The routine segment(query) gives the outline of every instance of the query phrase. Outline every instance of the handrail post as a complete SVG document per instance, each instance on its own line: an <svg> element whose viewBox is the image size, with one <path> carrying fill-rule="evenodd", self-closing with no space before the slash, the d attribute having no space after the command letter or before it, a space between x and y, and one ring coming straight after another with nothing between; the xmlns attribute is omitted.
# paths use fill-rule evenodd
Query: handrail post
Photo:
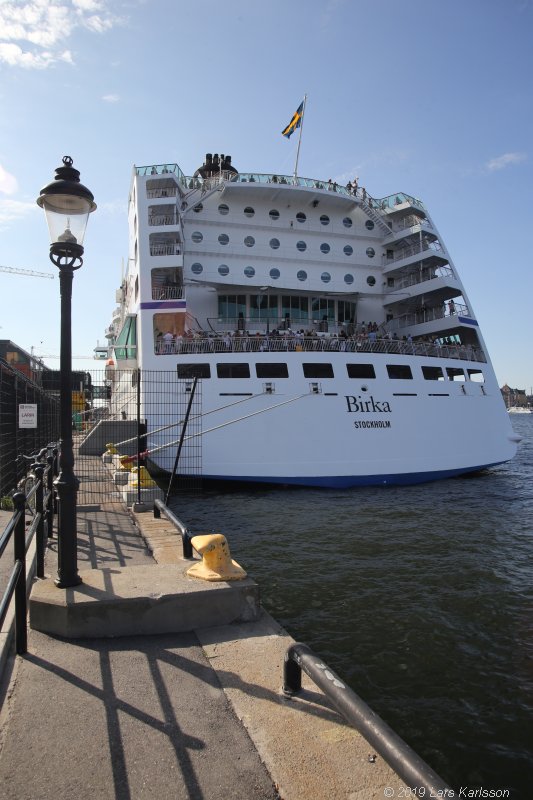
<svg viewBox="0 0 533 800"><path fill-rule="evenodd" d="M34 470L36 481L36 514L37 518L36 539L36 575L39 579L44 577L45 528L44 505L44 466L41 464L36 464Z"/></svg>
<svg viewBox="0 0 533 800"><path fill-rule="evenodd" d="M26 583L26 559L25 536L25 508L26 498L24 492L18 492L12 497L18 518L14 532L14 563L20 562L20 571L15 588L15 627L16 649L18 655L24 654L27 650L27 606Z"/></svg>
<svg viewBox="0 0 533 800"><path fill-rule="evenodd" d="M54 495L53 491L54 469L54 456L51 455L47 457L48 468L46 472L47 480L47 500L46 504L47 536L51 538L53 535L54 511Z"/></svg>

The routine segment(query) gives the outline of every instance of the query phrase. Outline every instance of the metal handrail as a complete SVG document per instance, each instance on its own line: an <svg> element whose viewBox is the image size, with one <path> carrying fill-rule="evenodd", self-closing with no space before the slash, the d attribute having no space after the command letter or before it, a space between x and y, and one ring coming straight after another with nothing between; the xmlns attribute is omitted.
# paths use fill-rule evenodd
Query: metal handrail
<svg viewBox="0 0 533 800"><path fill-rule="evenodd" d="M348 723L358 730L413 792L416 797L450 797L454 795L450 786L411 748L352 690L304 643L295 643L288 648L285 655L283 677L283 692L289 697L301 691L301 675L302 669L323 692Z"/></svg>
<svg viewBox="0 0 533 800"><path fill-rule="evenodd" d="M35 484L27 495L20 490L13 495L15 511L0 537L0 559L12 536L14 543L14 564L9 576L7 585L0 599L0 629L4 621L13 597L15 598L15 632L16 652L20 655L27 651L27 598L28 592L26 570L26 555L34 535L36 536L36 576L44 578L44 555L47 536L53 536L54 497L53 484L54 475L57 471L57 451L55 447L52 455L47 456L47 466L36 461L31 467L36 479ZM26 508L28 500L35 497L35 512L30 528L26 534ZM36 458L43 459L49 448L44 448Z"/></svg>
<svg viewBox="0 0 533 800"><path fill-rule="evenodd" d="M188 559L193 558L192 546L191 542L192 536L190 532L183 522L179 520L165 503L159 499L154 499L153 517L159 520L162 514L173 524L181 536L182 540L183 554L183 558Z"/></svg>

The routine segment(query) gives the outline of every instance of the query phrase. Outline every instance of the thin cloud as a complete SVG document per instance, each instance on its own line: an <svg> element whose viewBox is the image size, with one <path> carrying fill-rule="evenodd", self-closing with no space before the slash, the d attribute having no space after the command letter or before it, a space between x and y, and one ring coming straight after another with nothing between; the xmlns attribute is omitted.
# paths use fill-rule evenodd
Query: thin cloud
<svg viewBox="0 0 533 800"><path fill-rule="evenodd" d="M485 168L490 172L501 170L509 166L521 163L525 161L527 157L525 153L517 152L512 153L506 153L488 161Z"/></svg>
<svg viewBox="0 0 533 800"><path fill-rule="evenodd" d="M14 222L18 221L39 210L35 202L25 202L14 200L0 200L0 229L8 227Z"/></svg>
<svg viewBox="0 0 533 800"><path fill-rule="evenodd" d="M119 95L113 94L107 94L109 95L105 95L101 98L106 102L111 103L115 103L119 102L120 98Z"/></svg>
<svg viewBox="0 0 533 800"><path fill-rule="evenodd" d="M21 67L27 69L44 69L58 62L75 63L70 49L65 49L65 43L73 34L77 28L84 28L93 33L102 34L123 21L106 8L108 0L31 0L27 2L0 2L0 62L12 67Z"/></svg>
<svg viewBox="0 0 533 800"><path fill-rule="evenodd" d="M18 187L17 181L15 177L8 172L1 164L0 166L0 192L9 195L13 194L17 191Z"/></svg>

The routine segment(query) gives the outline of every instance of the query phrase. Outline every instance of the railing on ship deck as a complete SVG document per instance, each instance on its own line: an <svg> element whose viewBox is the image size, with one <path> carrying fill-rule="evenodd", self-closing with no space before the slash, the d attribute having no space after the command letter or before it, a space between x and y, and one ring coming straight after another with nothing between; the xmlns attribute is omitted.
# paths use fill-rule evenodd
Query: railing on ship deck
<svg viewBox="0 0 533 800"><path fill-rule="evenodd" d="M222 336L208 334L194 338L180 337L169 340L157 340L155 346L155 355L184 354L258 352L325 352L376 353L425 356L424 357L459 359L486 363L485 353L478 347L470 345L438 344L426 342L409 342L397 339L379 338L375 340L350 338L320 334L311 337L283 334L276 337L258 333L254 335L239 334Z"/></svg>

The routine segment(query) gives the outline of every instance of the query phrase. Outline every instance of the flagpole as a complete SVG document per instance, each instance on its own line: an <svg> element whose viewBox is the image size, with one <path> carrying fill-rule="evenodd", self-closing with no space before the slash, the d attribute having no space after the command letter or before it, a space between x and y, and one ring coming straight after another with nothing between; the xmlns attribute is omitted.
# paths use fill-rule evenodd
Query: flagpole
<svg viewBox="0 0 533 800"><path fill-rule="evenodd" d="M308 95L304 94L304 98L303 105L301 123L299 129L299 138L297 150L294 174L295 183L297 179L298 162L302 135L304 119L306 103L307 96Z"/></svg>

